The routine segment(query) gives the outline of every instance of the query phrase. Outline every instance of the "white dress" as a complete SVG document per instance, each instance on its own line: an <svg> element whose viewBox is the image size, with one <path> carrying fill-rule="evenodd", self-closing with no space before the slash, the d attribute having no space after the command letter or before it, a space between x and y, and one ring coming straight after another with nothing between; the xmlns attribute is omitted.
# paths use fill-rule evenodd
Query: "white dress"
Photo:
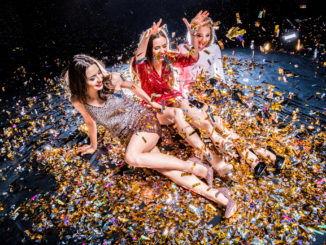
<svg viewBox="0 0 326 245"><path fill-rule="evenodd" d="M181 68L178 71L178 76L179 86L178 90L186 97L188 97L189 92L191 85L191 83L195 81L197 75L201 74L203 72L206 78L206 80L212 77L218 77L224 81L225 80L223 68L223 60L220 49L219 45L214 43L208 47L201 51L199 51L199 57L198 61L190 66ZM184 54L190 53L185 47L185 43L179 46L179 51Z"/></svg>

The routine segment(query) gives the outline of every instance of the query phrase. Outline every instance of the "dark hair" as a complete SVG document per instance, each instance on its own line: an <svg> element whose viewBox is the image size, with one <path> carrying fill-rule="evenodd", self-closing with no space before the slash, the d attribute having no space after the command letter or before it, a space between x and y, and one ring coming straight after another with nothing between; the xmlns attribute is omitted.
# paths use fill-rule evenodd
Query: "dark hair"
<svg viewBox="0 0 326 245"><path fill-rule="evenodd" d="M65 74L65 79L68 84L70 95L76 97L76 99L83 103L86 103L87 99L86 69L92 65L95 64L98 66L103 75L103 89L99 93L100 98L106 100L105 94L111 91L110 87L111 83L111 76L106 70L103 64L99 61L94 58L84 54L78 54L73 57L71 61Z"/></svg>
<svg viewBox="0 0 326 245"><path fill-rule="evenodd" d="M146 56L148 64L151 65L153 64L153 51L152 53L153 47L153 43L154 39L161 37L164 37L167 41L168 43L168 39L167 36L164 31L160 31L160 32L154 35L151 35L149 39L146 52Z"/></svg>

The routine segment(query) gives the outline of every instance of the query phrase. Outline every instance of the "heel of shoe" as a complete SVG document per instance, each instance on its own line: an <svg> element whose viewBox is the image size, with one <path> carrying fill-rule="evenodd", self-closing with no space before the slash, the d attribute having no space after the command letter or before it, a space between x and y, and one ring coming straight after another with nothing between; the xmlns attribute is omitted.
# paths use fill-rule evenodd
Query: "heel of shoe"
<svg viewBox="0 0 326 245"><path fill-rule="evenodd" d="M218 191L215 195L216 199L219 193L220 195L220 193L224 195L228 200L228 205L227 203L225 214L225 218L230 218L234 213L232 215L232 210L233 210L236 204L236 201L232 199L230 195L229 196L230 191L226 188L220 188L216 190Z"/></svg>
<svg viewBox="0 0 326 245"><path fill-rule="evenodd" d="M265 162L261 161L259 161L257 165L256 165L254 169L254 173L257 178L261 177L265 170L266 170L267 166Z"/></svg>
<svg viewBox="0 0 326 245"><path fill-rule="evenodd" d="M283 167L285 163L285 159L284 157L277 154L275 152L270 146L268 146L265 148L276 156L275 164L274 164L276 169L278 172L283 169Z"/></svg>
<svg viewBox="0 0 326 245"><path fill-rule="evenodd" d="M191 158L187 160L190 160L188 161L195 162L197 164L204 166L206 169L207 167L207 177L206 175L205 179L209 187L212 187L213 181L213 168L210 166L201 162L198 158L194 157Z"/></svg>

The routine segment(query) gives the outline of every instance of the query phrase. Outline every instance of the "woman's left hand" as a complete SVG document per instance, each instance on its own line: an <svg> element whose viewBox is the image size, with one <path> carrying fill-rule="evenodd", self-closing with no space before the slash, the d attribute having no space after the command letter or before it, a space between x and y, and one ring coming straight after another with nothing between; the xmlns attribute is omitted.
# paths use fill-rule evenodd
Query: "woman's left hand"
<svg viewBox="0 0 326 245"><path fill-rule="evenodd" d="M166 28L166 24L165 24L161 26L160 26L162 22L162 19L159 20L159 21L155 23L154 21L153 24L151 28L150 27L148 35L151 36L149 35L154 35L158 33L164 29Z"/></svg>
<svg viewBox="0 0 326 245"><path fill-rule="evenodd" d="M185 18L183 18L183 20L186 25L188 30L191 34L191 35L195 35L198 29L202 26L209 23L211 21L209 20L204 20L209 16L209 12L205 11L203 13L202 9L189 24L188 20Z"/></svg>

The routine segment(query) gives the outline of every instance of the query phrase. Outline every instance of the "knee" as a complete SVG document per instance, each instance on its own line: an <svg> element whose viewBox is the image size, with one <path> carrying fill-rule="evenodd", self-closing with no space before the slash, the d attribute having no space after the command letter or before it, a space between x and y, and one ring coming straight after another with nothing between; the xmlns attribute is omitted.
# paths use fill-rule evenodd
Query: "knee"
<svg viewBox="0 0 326 245"><path fill-rule="evenodd" d="M174 114L175 118L184 118L184 115L182 109L178 108L174 108Z"/></svg>
<svg viewBox="0 0 326 245"><path fill-rule="evenodd" d="M132 166L137 167L141 167L140 158L139 160L139 155L130 153L127 152L125 156L125 159L126 163Z"/></svg>
<svg viewBox="0 0 326 245"><path fill-rule="evenodd" d="M212 126L209 120L207 118L205 121L204 119L201 123L201 126L203 129L210 130L212 129Z"/></svg>

